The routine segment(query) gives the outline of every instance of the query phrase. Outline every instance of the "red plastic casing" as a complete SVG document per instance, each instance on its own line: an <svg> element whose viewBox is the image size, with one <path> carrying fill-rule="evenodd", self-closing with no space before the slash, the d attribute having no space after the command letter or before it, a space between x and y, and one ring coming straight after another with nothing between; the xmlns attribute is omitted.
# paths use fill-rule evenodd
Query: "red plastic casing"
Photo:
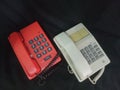
<svg viewBox="0 0 120 90"><path fill-rule="evenodd" d="M34 78L44 70L47 66L53 59L56 56L57 52L50 41L41 27L38 23L39 22L35 22L31 24L24 28L19 31L21 32L15 32L11 33L9 37L8 38L11 45L21 65L23 69L27 76L30 80ZM41 43L42 41L41 46L44 46L44 47L44 50L46 50L47 53L44 55L42 55L43 50L38 49L40 48L37 44L36 45L37 41L34 41L35 36L36 37L38 37ZM61 59L59 56L55 62L54 62L52 66L60 62L61 60ZM40 33L41 34L43 34L43 35L46 40L44 44L44 41L43 43L42 40L43 38L39 38ZM34 49L31 47L34 43L36 46L36 48ZM36 54L41 54L41 57L39 58L37 58ZM37 49L40 51L36 53L35 54L34 50ZM51 57L47 60L43 60L48 56L49 56ZM43 45L45 45L46 42L50 45L48 46L47 47ZM33 43L33 44L28 43L30 42L28 41L33 40ZM49 51L48 52L48 48L50 47L53 50Z"/></svg>

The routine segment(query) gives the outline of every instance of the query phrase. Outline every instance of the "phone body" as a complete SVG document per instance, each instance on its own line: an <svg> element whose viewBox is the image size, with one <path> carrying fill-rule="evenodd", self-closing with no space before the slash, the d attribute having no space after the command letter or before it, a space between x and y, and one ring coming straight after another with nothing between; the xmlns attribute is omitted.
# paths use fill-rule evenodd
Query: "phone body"
<svg viewBox="0 0 120 90"><path fill-rule="evenodd" d="M20 32L14 32L9 35L8 39L21 65L25 73L30 80L34 78L40 74L48 65L53 59L56 56L57 52L49 39L45 33L42 28L37 21L33 23L20 30ZM52 65L53 66L61 61L61 59L59 56Z"/></svg>
<svg viewBox="0 0 120 90"><path fill-rule="evenodd" d="M54 40L56 44L62 53L70 67L77 78L79 82L81 82L88 78L98 71L105 67L106 65L110 63L110 61L109 59L103 50L94 37L82 23L80 23L71 28L66 31L59 34L54 37Z"/></svg>

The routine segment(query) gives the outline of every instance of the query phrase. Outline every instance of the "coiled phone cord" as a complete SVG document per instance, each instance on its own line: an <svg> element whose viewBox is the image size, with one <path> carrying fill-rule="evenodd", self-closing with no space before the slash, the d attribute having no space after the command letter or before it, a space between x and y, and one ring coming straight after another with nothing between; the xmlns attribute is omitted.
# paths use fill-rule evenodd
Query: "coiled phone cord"
<svg viewBox="0 0 120 90"><path fill-rule="evenodd" d="M92 84L96 84L96 83L103 74L105 69L105 68L104 66L92 80L89 76L88 78L89 80ZM74 73L71 69L69 65L67 67L68 71L70 74L74 74Z"/></svg>
<svg viewBox="0 0 120 90"><path fill-rule="evenodd" d="M97 84L96 83L103 74L105 69L105 67L103 67L96 76L92 79L89 77L88 76L89 81L93 84Z"/></svg>

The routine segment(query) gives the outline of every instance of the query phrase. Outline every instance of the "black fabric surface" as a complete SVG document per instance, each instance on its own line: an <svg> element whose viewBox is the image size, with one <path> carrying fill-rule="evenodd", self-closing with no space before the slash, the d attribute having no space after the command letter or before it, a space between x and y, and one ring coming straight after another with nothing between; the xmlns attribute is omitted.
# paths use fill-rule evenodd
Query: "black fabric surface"
<svg viewBox="0 0 120 90"><path fill-rule="evenodd" d="M118 0L1 0L0 3L0 90L120 90L120 35L120 1ZM53 74L46 80L46 84L43 86L38 86L36 82L36 80L29 81L25 75L7 39L10 33L14 31L18 31L22 28L35 21L37 20L39 22L50 39L53 41L52 38L56 35L63 31L65 31L75 25L81 22L90 30L103 48L110 59L112 63L108 65L103 75L97 83L96 85L92 85L88 79L81 83L78 82L74 75L70 75L67 70L67 64L62 56L62 63L57 67L59 67L57 71Z"/></svg>

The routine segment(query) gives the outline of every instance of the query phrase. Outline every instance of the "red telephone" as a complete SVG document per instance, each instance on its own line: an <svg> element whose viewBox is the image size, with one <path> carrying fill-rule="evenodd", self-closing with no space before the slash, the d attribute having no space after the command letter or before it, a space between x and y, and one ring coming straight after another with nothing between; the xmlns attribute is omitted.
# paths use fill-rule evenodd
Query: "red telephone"
<svg viewBox="0 0 120 90"><path fill-rule="evenodd" d="M15 32L11 33L9 37L8 38L11 45L21 65L28 78L29 80L30 78L30 80L34 78L44 70L49 64L57 54L56 50L55 49L50 41L38 23L39 22L35 22L31 24L24 28L19 31L21 32ZM60 62L61 60L61 59L59 56L52 65L52 66Z"/></svg>

